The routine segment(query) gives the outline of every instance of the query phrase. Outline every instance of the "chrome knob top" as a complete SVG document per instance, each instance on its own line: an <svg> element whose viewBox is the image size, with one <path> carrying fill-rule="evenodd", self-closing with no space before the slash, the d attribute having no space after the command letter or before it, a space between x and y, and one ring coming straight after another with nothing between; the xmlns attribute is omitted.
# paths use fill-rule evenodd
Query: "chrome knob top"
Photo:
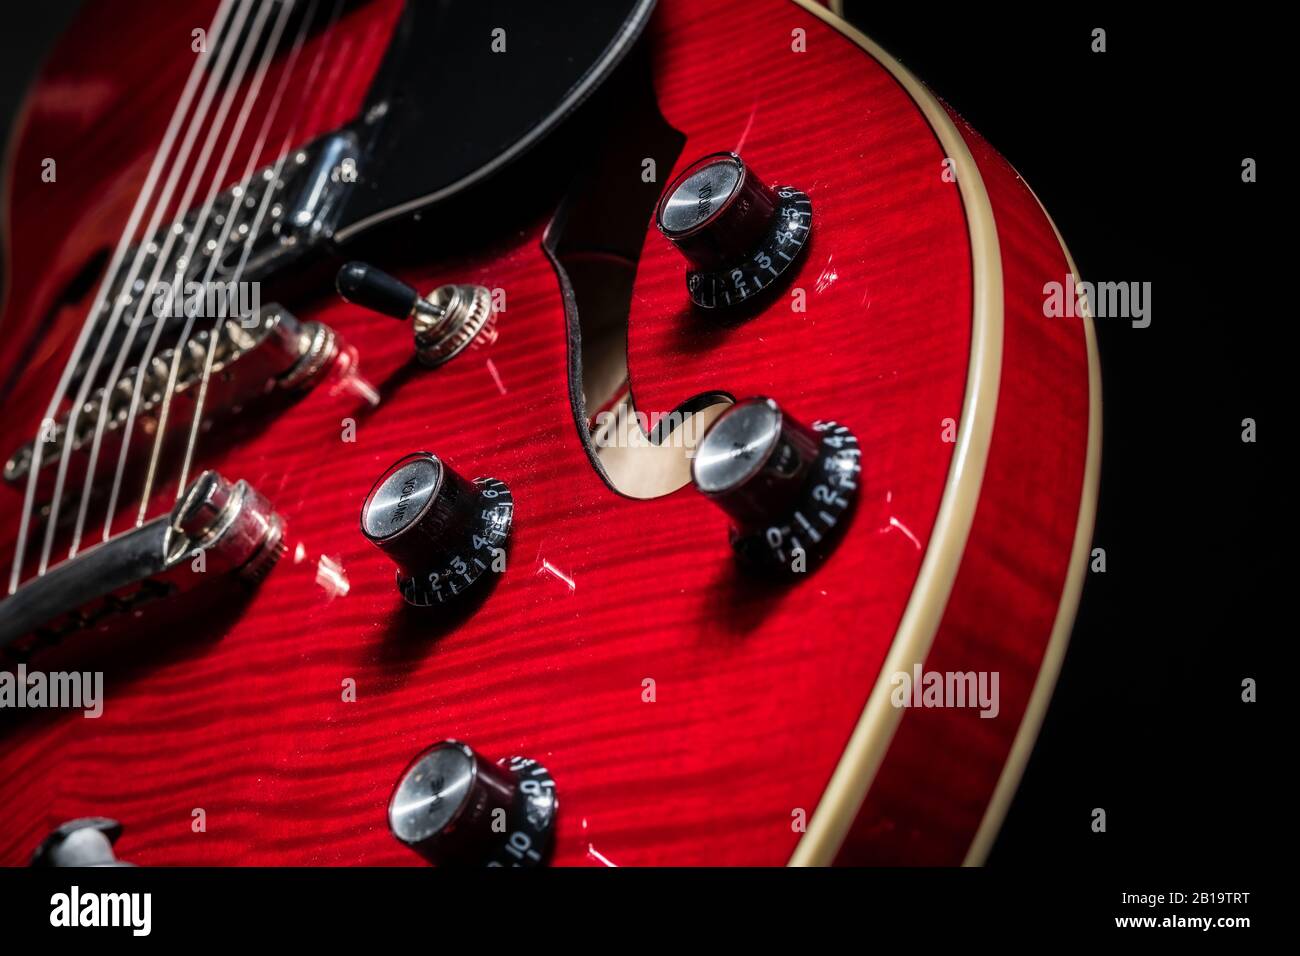
<svg viewBox="0 0 1300 956"><path fill-rule="evenodd" d="M34 867L128 867L133 865L117 859L112 846L124 830L121 823L107 817L88 817L75 819L64 823L47 836L32 854L30 865Z"/></svg>
<svg viewBox="0 0 1300 956"><path fill-rule="evenodd" d="M661 202L658 221L661 229L669 238L680 242L695 233L708 222L719 219L723 210L728 210L742 183L754 194L747 201L769 209L776 204L769 189L751 176L747 178L745 166L735 154L724 153L708 157L694 164L679 176ZM738 222L749 220L750 216L736 216Z"/></svg>
<svg viewBox="0 0 1300 956"><path fill-rule="evenodd" d="M383 477L372 493L363 514L363 528L368 538L378 544L394 539L415 522L433 496L443 478L444 468L438 458L431 456L411 456L401 461Z"/></svg>
<svg viewBox="0 0 1300 956"><path fill-rule="evenodd" d="M704 437L692 462L692 476L697 488L744 525L761 523L773 515L782 513L794 504L821 450L818 436L808 427L787 417L772 399L761 398L738 403L723 413Z"/></svg>

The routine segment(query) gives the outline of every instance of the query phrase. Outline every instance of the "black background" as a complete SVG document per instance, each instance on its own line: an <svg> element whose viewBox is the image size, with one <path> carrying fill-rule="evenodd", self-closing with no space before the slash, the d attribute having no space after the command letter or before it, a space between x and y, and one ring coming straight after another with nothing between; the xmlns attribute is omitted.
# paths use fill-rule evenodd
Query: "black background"
<svg viewBox="0 0 1300 956"><path fill-rule="evenodd" d="M1012 162L1052 214L1086 280L1152 282L1152 323L1142 330L1119 318L1097 320L1103 382L1102 482L1094 544L1106 550L1107 572L1089 575L1058 691L990 864L1004 866L1222 862L1242 864L1270 855L1277 821L1271 817L1280 754L1267 744L1269 699L1285 690L1267 679L1272 650L1288 638L1275 616L1283 524L1267 485L1283 434L1276 412L1286 319L1275 308L1281 258L1269 220L1278 218L1281 180L1267 149L1278 123L1279 35L1255 17L1140 16L1086 3L1004 13L936 14L927 22L883 16L871 5L849 1L847 14L942 96ZM1261 704L1241 702L1241 681L1250 676L1263 684ZM1254 185L1240 179L1242 158L1254 157L1265 173ZM1241 442L1241 420L1256 418L1262 436L1254 445ZM1093 834L1088 824L1093 807L1107 810L1107 833ZM1106 29L1107 52L1092 53L1092 30Z"/></svg>
<svg viewBox="0 0 1300 956"><path fill-rule="evenodd" d="M976 5L959 14L910 3L911 16L848 0L847 15L965 116L1026 178L1053 216L1086 280L1152 282L1152 325L1140 330L1117 318L1097 321L1104 385L1103 474L1095 544L1106 549L1108 571L1090 575L1057 696L989 865L1034 873L1045 867L1191 865L1240 871L1279 853L1273 812L1284 754L1266 742L1281 694L1275 654L1295 629L1276 617L1289 512L1280 514L1275 479L1287 426L1278 405L1294 310L1277 308L1278 291L1292 272L1280 259L1295 244L1283 217L1284 159L1270 146L1291 116L1279 109L1285 33L1257 12L1167 15L1076 4L1011 13ZM45 49L77 6L64 0L6 6L0 37L0 119L6 130ZM1241 680L1259 679L1261 703L1241 703ZM1242 158L1258 160L1260 183L1241 183ZM1259 421L1259 443L1241 443L1241 419ZM1106 808L1108 831L1097 835L1090 828L1092 808ZM1093 28L1107 29L1107 53L1090 52Z"/></svg>

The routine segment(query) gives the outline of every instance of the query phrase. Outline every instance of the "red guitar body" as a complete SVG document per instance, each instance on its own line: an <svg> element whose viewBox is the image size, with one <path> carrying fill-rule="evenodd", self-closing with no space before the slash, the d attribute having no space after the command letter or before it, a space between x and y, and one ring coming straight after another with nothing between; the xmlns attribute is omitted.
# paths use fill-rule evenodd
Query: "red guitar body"
<svg viewBox="0 0 1300 956"><path fill-rule="evenodd" d="M61 666L104 670L104 714L92 720L72 711L0 714L0 863L21 865L51 829L71 818L102 814L126 824L116 852L138 865L410 865L423 861L389 834L385 812L395 781L416 752L449 737L494 757L523 754L542 760L556 780L559 808L553 862L560 865L964 864L982 862L1015 790L1060 667L1088 560L1099 459L1099 376L1090 320L1044 316L1044 286L1076 271L1045 212L1008 163L872 43L818 5L787 0L661 0L646 33L660 113L687 138L675 173L703 154L734 149L766 177L800 185L815 202L816 230L790 287L744 321L717 322L689 306L680 257L648 222L627 320L627 368L637 409L671 411L696 395L772 396L795 418L846 423L862 445L862 492L846 536L823 567L785 585L743 575L727 544L727 517L690 487L644 500L617 493L591 465L571 412L564 299L542 243L550 215L518 221L509 240L393 272L422 290L457 281L506 290L494 336L432 372L413 366L409 337L321 287L286 304L299 318L326 321L354 347L381 400L372 409L346 390L319 388L277 413L238 424L238 440L199 446L199 464L256 486L285 518L287 553L251 598L196 610L179 598L100 625ZM97 251L116 244L188 70L191 29L210 21L215 2L194 0L127 15L122 3L91 2L58 47L33 91L7 160L6 296L0 321L0 379L10 381L0 433L4 454L33 437L91 300L57 300ZM516 510L506 570L471 610L453 616L407 608L393 585L393 565L360 535L358 509L383 467L412 450L434 450L466 476L492 475L509 483ZM328 42L346 45L311 83L295 87L301 140L355 116L402 4L394 0L350 6ZM894 707L891 675L928 671L998 673L997 716L969 708ZM22 489L0 488L0 555L13 553ZM44 158L57 159L57 181L41 181Z"/></svg>

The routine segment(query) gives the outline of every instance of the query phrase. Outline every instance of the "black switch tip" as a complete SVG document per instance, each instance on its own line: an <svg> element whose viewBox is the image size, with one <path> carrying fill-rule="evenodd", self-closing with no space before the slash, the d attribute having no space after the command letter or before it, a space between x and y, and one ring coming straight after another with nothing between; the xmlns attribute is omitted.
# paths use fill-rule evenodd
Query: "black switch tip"
<svg viewBox="0 0 1300 956"><path fill-rule="evenodd" d="M401 320L408 318L420 297L415 289L396 278L368 264L354 261L344 264L339 271L336 280L336 287L340 295L349 302Z"/></svg>

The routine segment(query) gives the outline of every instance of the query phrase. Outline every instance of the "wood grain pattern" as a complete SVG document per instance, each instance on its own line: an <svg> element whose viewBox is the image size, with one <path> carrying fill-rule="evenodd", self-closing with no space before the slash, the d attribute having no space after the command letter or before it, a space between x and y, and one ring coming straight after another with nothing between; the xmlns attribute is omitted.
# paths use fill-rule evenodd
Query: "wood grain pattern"
<svg viewBox="0 0 1300 956"><path fill-rule="evenodd" d="M71 817L103 813L126 823L120 855L140 864L419 864L386 830L385 806L396 777L417 749L454 736L495 757L522 752L545 762L561 797L557 864L784 864L799 841L792 814L813 811L880 671L930 537L952 457L943 419L959 417L971 345L972 255L961 197L941 176L944 152L904 89L859 47L794 3L720 0L703 5L662 0L650 30L662 114L687 136L682 165L713 149L738 149L763 177L804 187L815 203L815 239L792 284L807 291L807 312L792 311L788 294L745 323L718 322L687 311L680 258L648 227L629 318L629 371L638 409L664 413L701 391L772 395L802 419L835 418L855 430L864 447L864 495L848 537L825 568L785 589L752 583L736 573L720 513L688 489L650 502L617 497L592 470L573 427L565 378L565 323L556 277L539 248L546 218L523 222L509 241L401 272L422 289L453 280L507 290L497 338L433 373L411 371L408 338L322 289L287 304L299 317L325 320L356 346L383 399L374 411L322 388L273 418L239 425L229 449L200 446L202 464L254 483L288 520L289 553L246 605L160 606L88 638L79 653L107 671L105 715L6 714L0 722L0 863L19 864L50 828ZM972 140L997 210L1008 306L1004 387L976 533L928 666L1003 670L1003 713L996 721L932 710L906 714L841 861L958 862L988 801L1038 667L1072 539L1086 432L1087 378L1081 335L1041 319L1041 274L1060 270L1060 251L1043 219L987 148ZM170 4L143 37L107 4L91 7L49 63L10 166L12 284L4 315L0 378L21 372L6 400L0 447L16 446L32 432L84 313L62 308L37 332L54 296L97 246L115 241L188 64L165 54L212 5ZM518 509L507 571L472 611L450 621L406 611L392 586L392 566L360 537L357 514L366 491L383 466L417 447L437 451L467 476L489 473L510 483ZM313 133L346 119L365 89L365 69L303 92ZM169 68L131 73L112 52L129 35ZM0 488L0 555L11 553L19 495ZM361 5L350 36L377 36L388 6ZM41 155L61 156L58 186L34 186ZM382 44L370 39L351 58L371 63ZM807 31L807 53L791 51L792 29ZM356 443L340 441L343 419L356 418ZM357 702L341 701L341 681L356 680ZM207 832L191 831L193 809L206 811ZM656 702L642 702L643 679L656 681Z"/></svg>
<svg viewBox="0 0 1300 956"><path fill-rule="evenodd" d="M1089 416L1089 392L1061 384L1087 381L1088 360L1080 322L1043 316L1043 284L1065 281L1067 259L1038 203L1009 165L964 123L960 123L995 207L1006 298L1003 364L997 417L981 500L949 605L924 667L943 672L989 671L999 673L1000 705L996 718L985 718L970 710L913 709L906 713L873 786L841 850L839 860L896 865L960 865L980 823L1032 691L1057 610L1075 532L1076 512L1059 504L1081 498ZM996 631L997 608L1006 609Z"/></svg>

